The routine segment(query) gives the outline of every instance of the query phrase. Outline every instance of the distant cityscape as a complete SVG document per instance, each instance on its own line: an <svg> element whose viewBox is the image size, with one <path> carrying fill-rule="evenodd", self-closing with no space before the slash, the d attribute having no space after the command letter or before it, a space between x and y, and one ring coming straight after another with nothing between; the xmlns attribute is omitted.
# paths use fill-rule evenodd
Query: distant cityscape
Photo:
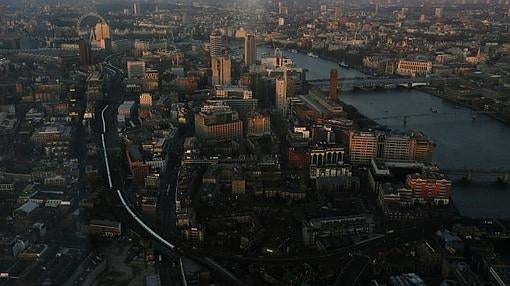
<svg viewBox="0 0 510 286"><path fill-rule="evenodd" d="M323 285L495 285L510 285L510 148L510 0L364 0L359 2L315 0L190 1L134 0L59 1L55 0L3 0L0 7L0 285Z"/></svg>

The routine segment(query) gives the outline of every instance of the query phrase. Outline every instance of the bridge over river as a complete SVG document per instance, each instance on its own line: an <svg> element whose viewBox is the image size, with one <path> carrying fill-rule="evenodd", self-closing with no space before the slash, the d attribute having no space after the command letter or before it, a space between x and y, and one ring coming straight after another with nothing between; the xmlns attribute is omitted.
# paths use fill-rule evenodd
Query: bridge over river
<svg viewBox="0 0 510 286"><path fill-rule="evenodd" d="M453 117L461 115L470 115L473 121L481 114L493 114L497 112L486 110L472 110L468 111L450 112L438 112L437 109L431 108L431 111L427 113L403 114L405 115L394 115L379 117L370 118L370 120L379 121L394 119L401 119L405 128L408 122L408 119L412 118L427 117L435 116L436 117Z"/></svg>
<svg viewBox="0 0 510 286"><path fill-rule="evenodd" d="M458 168L453 169L441 169L450 176L460 176L467 181L471 181L475 177L492 177L496 178L500 182L509 183L510 179L510 169L478 169Z"/></svg>
<svg viewBox="0 0 510 286"><path fill-rule="evenodd" d="M383 88L408 87L425 86L430 85L432 79L423 77L408 78L404 77L354 77L352 78L341 78L337 79L341 82L341 86L353 89L368 89ZM314 85L321 86L325 86L329 85L330 78L319 79L307 80L307 83Z"/></svg>

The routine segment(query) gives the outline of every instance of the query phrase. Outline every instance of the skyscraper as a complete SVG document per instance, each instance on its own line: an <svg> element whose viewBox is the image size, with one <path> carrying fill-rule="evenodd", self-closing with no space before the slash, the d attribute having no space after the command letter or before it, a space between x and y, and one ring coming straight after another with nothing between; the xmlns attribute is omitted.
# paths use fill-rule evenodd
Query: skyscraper
<svg viewBox="0 0 510 286"><path fill-rule="evenodd" d="M231 84L231 59L226 56L221 56L219 57L212 57L211 60L212 82L213 85L227 85Z"/></svg>
<svg viewBox="0 0 510 286"><path fill-rule="evenodd" d="M244 55L244 59L245 65L249 66L256 63L256 44L255 37L253 34L249 34L245 36Z"/></svg>
<svg viewBox="0 0 510 286"><path fill-rule="evenodd" d="M337 69L331 69L330 72L329 94L329 98L334 101L336 100L337 94L338 78L338 74Z"/></svg>
<svg viewBox="0 0 510 286"><path fill-rule="evenodd" d="M106 23L100 22L95 25L95 33L94 31L95 38L98 42L99 41L106 39L110 39L110 28L108 24Z"/></svg>
<svg viewBox="0 0 510 286"><path fill-rule="evenodd" d="M94 32L95 39L99 42L99 46L103 49L110 50L111 48L111 34L109 25L107 23L99 22L101 23L97 23L95 27Z"/></svg>
<svg viewBox="0 0 510 286"><path fill-rule="evenodd" d="M335 16L335 20L338 20L342 18L342 10L340 6L338 5L336 6L335 6L334 10Z"/></svg>
<svg viewBox="0 0 510 286"><path fill-rule="evenodd" d="M211 58L216 57L221 57L223 54L224 43L223 42L223 37L219 31L214 31L210 36L210 54Z"/></svg>
<svg viewBox="0 0 510 286"><path fill-rule="evenodd" d="M435 13L435 17L440 18L442 18L443 14L443 8L441 7L436 7L434 13Z"/></svg>
<svg viewBox="0 0 510 286"><path fill-rule="evenodd" d="M285 73L284 77L277 78L276 81L276 88L275 93L276 101L275 99L276 107L281 113L285 114L287 110L287 81L286 70Z"/></svg>
<svg viewBox="0 0 510 286"><path fill-rule="evenodd" d="M136 0L133 4L133 14L136 15L140 15L140 5Z"/></svg>
<svg viewBox="0 0 510 286"><path fill-rule="evenodd" d="M92 53L90 44L85 40L80 38L79 45L80 65L91 65L92 63Z"/></svg>

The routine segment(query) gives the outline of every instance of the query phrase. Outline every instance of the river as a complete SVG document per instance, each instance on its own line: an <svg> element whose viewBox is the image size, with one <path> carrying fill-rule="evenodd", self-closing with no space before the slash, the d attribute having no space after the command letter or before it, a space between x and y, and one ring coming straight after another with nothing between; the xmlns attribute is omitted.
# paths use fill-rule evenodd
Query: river
<svg viewBox="0 0 510 286"><path fill-rule="evenodd" d="M433 161L443 168L497 169L502 168L510 169L510 126L500 122L486 115L478 115L476 120L472 121L472 110L466 107L459 106L431 95L415 90L396 89L392 90L362 91L354 92L344 89L339 96L340 100L355 107L362 113L370 118L381 118L393 116L430 113L430 116L416 117L409 117L405 129L401 118L375 120L379 123L393 129L402 129L419 131L423 132L436 143L433 157ZM503 218L510 219L510 186L497 184L494 178L475 178L472 183L468 184L456 181L453 188L452 197L454 204L462 215L477 218L484 217ZM363 75L356 70L339 68L335 62L300 54L285 52L285 56L291 57L296 65L308 69L307 79L315 79L328 78L330 69L337 68L341 78L351 78ZM257 51L259 55L265 52L272 53L270 48L258 47ZM439 113L435 114L430 112L431 107L437 109Z"/></svg>

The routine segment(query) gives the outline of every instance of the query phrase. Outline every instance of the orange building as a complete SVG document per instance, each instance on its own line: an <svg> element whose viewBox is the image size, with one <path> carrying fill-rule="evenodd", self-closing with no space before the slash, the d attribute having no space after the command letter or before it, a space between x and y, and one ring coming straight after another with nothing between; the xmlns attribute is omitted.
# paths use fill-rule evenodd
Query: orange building
<svg viewBox="0 0 510 286"><path fill-rule="evenodd" d="M436 170L425 170L421 173L412 174L407 176L406 183L407 187L412 191L412 197L414 201L417 201L422 203L429 202L440 205L445 205L449 203L451 191L452 182L448 179L446 175Z"/></svg>
<svg viewBox="0 0 510 286"><path fill-rule="evenodd" d="M430 162L432 156L433 144L427 137L420 133L402 133L378 131L370 131L364 132L354 131L350 131L349 136L349 152L351 162L355 164L367 164L372 159L380 159L399 162L411 162L415 161L422 162Z"/></svg>
<svg viewBox="0 0 510 286"><path fill-rule="evenodd" d="M247 136L260 136L269 135L271 134L270 121L270 117L259 113L254 111L248 113L246 120L247 124L246 125L246 130Z"/></svg>

